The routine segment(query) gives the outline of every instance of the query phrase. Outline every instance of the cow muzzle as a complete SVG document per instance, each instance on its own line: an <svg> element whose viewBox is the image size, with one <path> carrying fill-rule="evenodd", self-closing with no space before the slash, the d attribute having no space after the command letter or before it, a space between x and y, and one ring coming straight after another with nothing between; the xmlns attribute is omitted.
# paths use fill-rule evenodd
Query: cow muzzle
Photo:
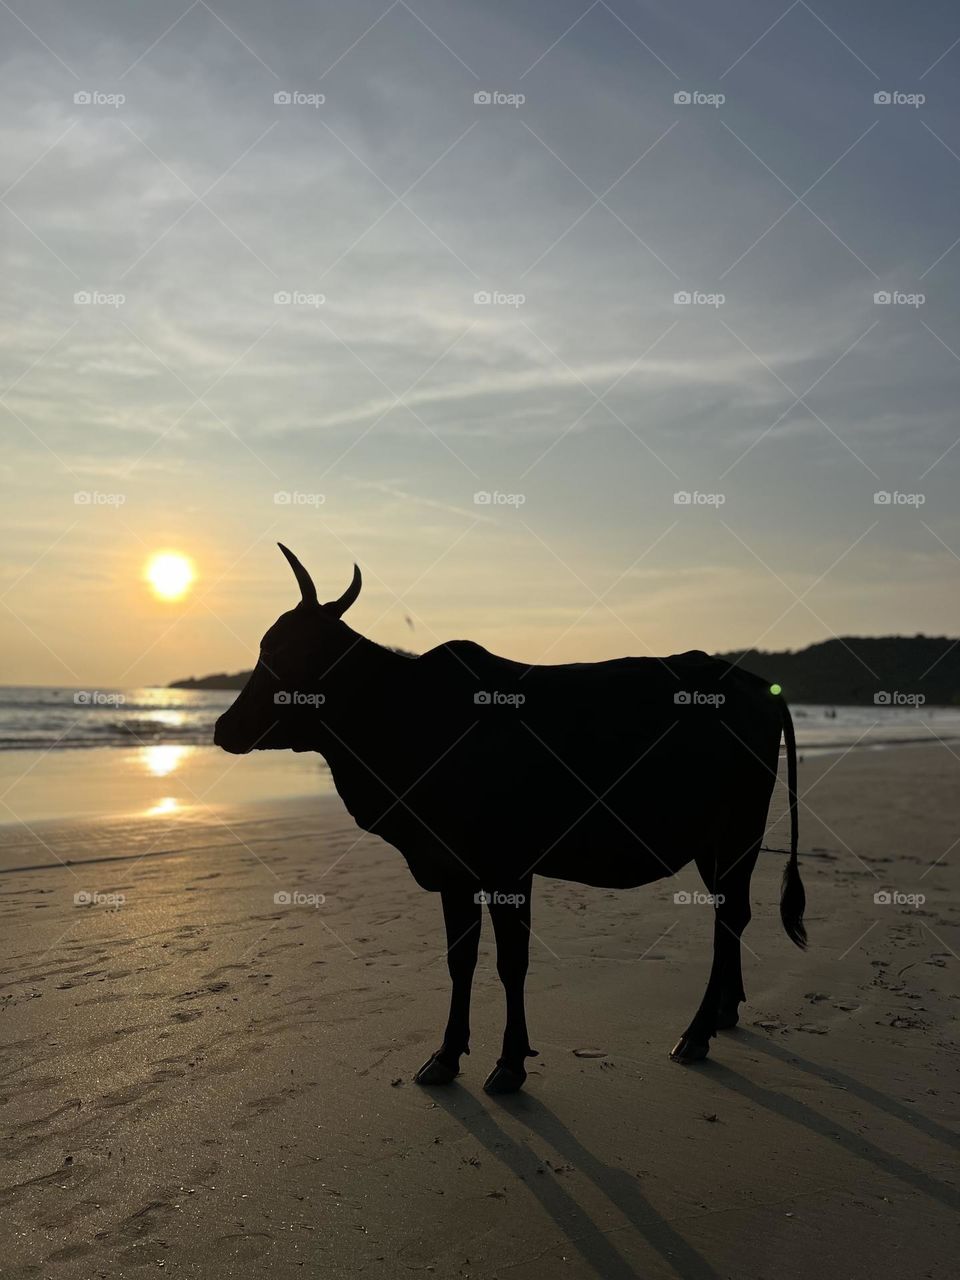
<svg viewBox="0 0 960 1280"><path fill-rule="evenodd" d="M235 717L231 717L231 712L227 711L218 718L215 725L213 741L216 746L231 754L241 755L247 754L253 750L254 740L252 736L242 730L241 726L237 725Z"/></svg>

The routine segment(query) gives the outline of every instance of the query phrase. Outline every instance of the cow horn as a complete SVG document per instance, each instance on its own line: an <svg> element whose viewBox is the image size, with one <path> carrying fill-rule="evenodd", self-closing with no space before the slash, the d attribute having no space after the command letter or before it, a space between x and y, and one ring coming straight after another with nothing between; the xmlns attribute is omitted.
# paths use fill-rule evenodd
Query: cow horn
<svg viewBox="0 0 960 1280"><path fill-rule="evenodd" d="M301 591L302 602L306 604L317 604L318 600L316 588L309 574L292 552L282 544L278 543L279 548L291 566Z"/></svg>
<svg viewBox="0 0 960 1280"><path fill-rule="evenodd" d="M362 580L359 568L355 563L352 581L346 591L337 600L326 603L323 607L334 613L337 617L341 617L357 598L361 590Z"/></svg>

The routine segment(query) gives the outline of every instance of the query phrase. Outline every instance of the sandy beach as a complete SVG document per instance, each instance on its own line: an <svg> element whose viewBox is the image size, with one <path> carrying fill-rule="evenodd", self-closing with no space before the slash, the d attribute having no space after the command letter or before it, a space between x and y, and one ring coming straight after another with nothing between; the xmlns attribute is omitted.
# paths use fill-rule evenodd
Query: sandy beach
<svg viewBox="0 0 960 1280"><path fill-rule="evenodd" d="M783 856L765 853L753 881L754 919L743 940L747 1003L740 1029L717 1036L708 1063L683 1069L666 1055L699 1001L709 963L710 907L674 902L675 891L700 889L694 870L639 891L614 893L546 880L536 882L527 1014L538 1050L524 1094L497 1101L480 1088L499 1051L503 1007L486 923L475 997L472 1054L460 1082L442 1091L417 1088L411 1076L439 1041L448 999L439 901L416 888L399 854L357 831L335 797L222 807L163 822L138 818L13 825L2 828L3 924L11 964L3 981L4 1277L116 1277L155 1273L196 1277L415 1275L533 1280L556 1276L708 1279L950 1277L956 1269L958 1058L956 1030L960 921L956 866L958 758L948 746L933 746L811 758L801 765L801 863L808 896L809 953L801 954L784 938L776 911ZM768 844L784 844L783 795L778 788Z"/></svg>

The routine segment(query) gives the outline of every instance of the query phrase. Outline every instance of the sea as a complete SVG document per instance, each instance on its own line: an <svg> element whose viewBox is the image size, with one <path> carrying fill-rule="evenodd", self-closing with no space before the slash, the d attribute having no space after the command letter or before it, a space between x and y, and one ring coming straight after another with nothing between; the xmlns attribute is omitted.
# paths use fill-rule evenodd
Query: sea
<svg viewBox="0 0 960 1280"><path fill-rule="evenodd" d="M311 753L255 752L245 757L229 756L212 746L214 722L236 697L235 691L185 690L159 687L99 688L0 686L0 824L125 815L169 820L228 813L236 803L282 801L333 793L332 779L322 758ZM865 707L792 705L800 757L944 742L960 753L960 708L886 705Z"/></svg>
<svg viewBox="0 0 960 1280"><path fill-rule="evenodd" d="M210 746L216 719L234 701L237 691L189 690L162 687L77 689L70 687L0 686L0 751L23 750L46 751L85 748L124 748L159 745ZM791 706L799 746L807 752L839 752L855 747L875 749L943 740L951 743L960 741L960 708L885 705L871 706L834 706L795 704Z"/></svg>
<svg viewBox="0 0 960 1280"><path fill-rule="evenodd" d="M79 689L64 687L0 686L0 750L48 750L146 745L211 745L214 722L236 697L235 691L207 691L174 689L161 687Z"/></svg>

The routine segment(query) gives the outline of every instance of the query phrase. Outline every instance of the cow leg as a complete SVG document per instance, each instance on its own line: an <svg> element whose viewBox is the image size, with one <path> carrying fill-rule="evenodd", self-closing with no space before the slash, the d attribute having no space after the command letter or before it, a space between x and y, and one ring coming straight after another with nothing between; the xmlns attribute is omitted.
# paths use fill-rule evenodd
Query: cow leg
<svg viewBox="0 0 960 1280"><path fill-rule="evenodd" d="M532 876L520 882L488 892L488 905L496 937L498 974L504 989L506 1001L506 1020L501 1057L484 1084L485 1092L492 1094L514 1093L521 1088L526 1078L525 1058L539 1056L529 1045L525 1014L524 987L528 964L530 931Z"/></svg>
<svg viewBox="0 0 960 1280"><path fill-rule="evenodd" d="M469 1054L469 1015L472 983L477 960L481 927L482 911L478 893L469 887L441 891L441 895L447 941L447 962L452 984L450 1009L442 1045L416 1073L415 1082L424 1085L450 1084L458 1074L461 1054Z"/></svg>
<svg viewBox="0 0 960 1280"><path fill-rule="evenodd" d="M721 875L717 891L724 894L723 913L717 917L724 928L730 931L735 941L731 940L725 968L721 976L717 1018L717 1029L731 1029L739 1022L739 1006L746 998L743 985L740 938L751 918L750 893L750 881L758 857L761 840L757 840L746 850L725 875Z"/></svg>
<svg viewBox="0 0 960 1280"><path fill-rule="evenodd" d="M713 961L704 997L693 1020L671 1052L671 1059L684 1065L707 1057L710 1040L718 1029L734 1027L739 1020L738 1007L745 998L742 981L740 937L750 919L749 884L762 840L762 835L747 846L727 845L721 860L697 858L697 863L707 888L715 895Z"/></svg>

